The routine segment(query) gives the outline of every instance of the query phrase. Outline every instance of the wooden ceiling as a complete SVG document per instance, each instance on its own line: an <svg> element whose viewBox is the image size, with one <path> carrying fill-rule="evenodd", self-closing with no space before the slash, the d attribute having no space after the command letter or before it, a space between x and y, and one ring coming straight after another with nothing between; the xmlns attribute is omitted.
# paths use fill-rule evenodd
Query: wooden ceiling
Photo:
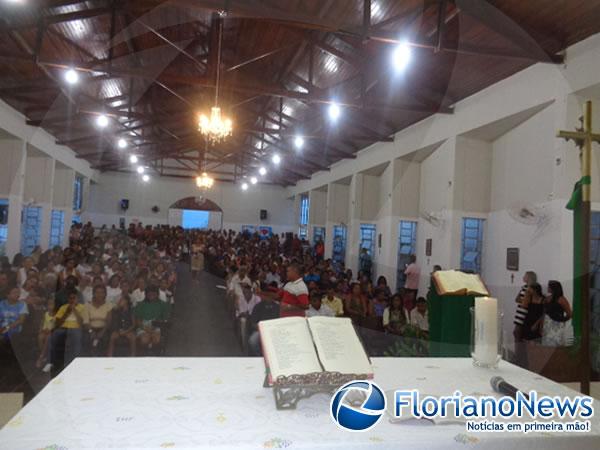
<svg viewBox="0 0 600 450"><path fill-rule="evenodd" d="M562 64L564 48L600 31L600 2L593 0L233 0L19 0L0 0L0 98L26 115L29 125L42 127L99 170L133 171L128 156L135 153L153 173L181 177L196 176L202 157L208 162L207 168L217 179L235 181L254 175L262 165L270 169L264 181L288 186L342 159L355 158L355 152L377 141L391 141L392 134L435 113L452 114L452 104L534 63ZM224 31L219 105L234 122L234 134L222 144L208 147L197 129L197 114L210 110L214 97L219 25ZM401 74L391 66L391 53L400 42L409 42L413 60ZM328 120L327 107L333 100L341 105L342 113L335 125ZM72 86L64 81L64 72L71 67L79 73L79 82ZM94 121L102 113L110 118L109 126L100 131ZM305 146L298 151L292 143L296 134L304 136ZM283 158L278 167L269 163L274 152ZM128 149L118 149L118 138L128 141Z"/></svg>

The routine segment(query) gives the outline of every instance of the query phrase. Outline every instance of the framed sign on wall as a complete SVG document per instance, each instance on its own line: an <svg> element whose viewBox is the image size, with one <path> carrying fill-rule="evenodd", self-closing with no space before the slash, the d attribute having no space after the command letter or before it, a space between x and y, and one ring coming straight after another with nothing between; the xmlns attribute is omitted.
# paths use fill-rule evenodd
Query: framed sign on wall
<svg viewBox="0 0 600 450"><path fill-rule="evenodd" d="M506 266L507 270L514 271L518 271L519 269L519 248L507 248L506 261Z"/></svg>
<svg viewBox="0 0 600 450"><path fill-rule="evenodd" d="M428 239L426 239L426 247L425 252L428 257L432 256L432 239L430 238Z"/></svg>

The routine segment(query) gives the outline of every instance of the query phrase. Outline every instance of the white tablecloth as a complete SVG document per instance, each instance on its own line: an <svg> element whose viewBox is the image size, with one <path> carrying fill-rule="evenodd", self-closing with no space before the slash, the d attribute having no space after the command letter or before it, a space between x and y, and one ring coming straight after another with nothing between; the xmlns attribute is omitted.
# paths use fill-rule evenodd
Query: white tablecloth
<svg viewBox="0 0 600 450"><path fill-rule="evenodd" d="M260 358L78 358L55 379L0 431L0 450L71 450L83 448L134 448L138 449L229 448L236 447L258 449L287 448L379 448L399 449L435 448L548 449L600 449L600 418L592 418L592 433L468 433L463 425L445 425L391 424L385 416L371 431L354 434L340 429L329 418L329 396L323 394L300 401L297 410L276 411L271 389L262 388L264 367ZM489 382L491 376L500 375L527 391L534 388L542 394L575 395L575 391L504 362L494 371L473 367L469 358L374 358L375 380L382 389L415 388L432 395L448 395L458 388L465 394L491 394Z"/></svg>

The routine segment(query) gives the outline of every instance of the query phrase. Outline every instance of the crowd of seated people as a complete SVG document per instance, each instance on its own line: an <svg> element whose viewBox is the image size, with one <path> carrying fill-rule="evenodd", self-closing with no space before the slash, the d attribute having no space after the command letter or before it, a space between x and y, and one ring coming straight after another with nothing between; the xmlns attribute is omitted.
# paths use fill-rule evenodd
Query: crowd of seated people
<svg viewBox="0 0 600 450"><path fill-rule="evenodd" d="M324 259L322 242L317 242L313 248L295 235L276 235L268 236L230 231L216 232L197 232L192 238L194 244L204 252L208 269L226 279L228 305L244 348L251 355L260 354L260 342L257 327L259 321L292 315L311 316L317 315L349 317L361 332L364 342L371 354L383 354L391 339L408 335L421 339L428 339L427 301L421 296L416 302L401 290L393 295L385 277L380 276L374 285L367 271L359 271L355 278L352 271L330 259ZM360 267L371 267L363 262Z"/></svg>
<svg viewBox="0 0 600 450"><path fill-rule="evenodd" d="M133 225L125 232L106 228L95 230L90 223L85 225L77 224L72 227L68 247L55 247L46 251L36 248L30 256L15 255L11 264L5 256L1 261L0 284L0 345L9 353L14 352L15 343L34 337L25 345L30 351L37 343L38 349L36 366L46 372L62 367L80 355L100 356L154 354L163 350L161 336L169 319L177 279L174 264L186 249L187 243L184 229L164 226L156 227Z"/></svg>

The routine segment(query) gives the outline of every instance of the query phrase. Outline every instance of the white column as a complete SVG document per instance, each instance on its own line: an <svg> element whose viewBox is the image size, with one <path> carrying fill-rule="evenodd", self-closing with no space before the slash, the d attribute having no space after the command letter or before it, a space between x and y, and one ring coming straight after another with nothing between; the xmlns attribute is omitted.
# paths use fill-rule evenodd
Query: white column
<svg viewBox="0 0 600 450"><path fill-rule="evenodd" d="M327 205L327 192L322 188L309 191L309 240L311 244L314 236L314 227L324 227L326 223Z"/></svg>
<svg viewBox="0 0 600 450"><path fill-rule="evenodd" d="M0 193L7 198L9 203L8 218L8 232L5 250L8 257L12 258L16 253L20 252L21 234L21 216L24 185L26 159L25 142L18 139L4 139L0 141L0 151L2 154L3 162L0 166Z"/></svg>
<svg viewBox="0 0 600 450"><path fill-rule="evenodd" d="M62 245L66 245L68 242L69 232L73 214L74 183L76 174L74 170L57 163L55 169L53 199L53 209L64 211L64 225L62 241Z"/></svg>
<svg viewBox="0 0 600 450"><path fill-rule="evenodd" d="M39 244L43 250L47 249L49 245L50 229L52 205L54 182L55 162L53 158L48 157L30 145L28 145L25 172L25 178L24 201L27 205L40 207L42 208L41 217L40 237Z"/></svg>
<svg viewBox="0 0 600 450"><path fill-rule="evenodd" d="M362 203L363 179L363 175L359 173L352 175L349 192L349 220L347 232L346 263L346 267L351 269L356 276L358 270L360 235L360 230Z"/></svg>

